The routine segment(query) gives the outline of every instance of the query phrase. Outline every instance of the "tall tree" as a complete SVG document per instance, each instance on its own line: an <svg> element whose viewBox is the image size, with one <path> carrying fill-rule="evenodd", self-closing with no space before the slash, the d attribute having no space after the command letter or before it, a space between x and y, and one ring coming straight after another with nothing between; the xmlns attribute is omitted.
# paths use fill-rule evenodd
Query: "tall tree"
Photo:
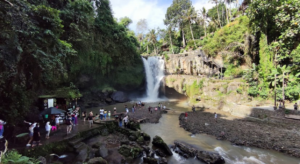
<svg viewBox="0 0 300 164"><path fill-rule="evenodd" d="M182 43L184 48L186 45L186 43L184 29L185 24L184 23L184 17L186 13L192 6L192 2L189 0L173 0L172 6L168 7L166 15L165 14L164 24L168 26L171 25L174 27L178 27L181 30L182 34Z"/></svg>
<svg viewBox="0 0 300 164"><path fill-rule="evenodd" d="M219 23L220 29L222 27L221 24L220 16L219 11L219 1L217 0L209 0L213 3L215 3L217 10L218 21Z"/></svg>
<svg viewBox="0 0 300 164"><path fill-rule="evenodd" d="M190 30L192 37L195 47L195 48L197 47L195 41L193 32L191 24L196 21L197 15L195 11L194 7L189 8L186 12L185 10L185 15L184 17L188 22L190 29Z"/></svg>
<svg viewBox="0 0 300 164"><path fill-rule="evenodd" d="M136 29L139 35L139 33L145 34L144 33L148 28L148 24L146 20L147 19L141 19L137 22L136 27Z"/></svg>
<svg viewBox="0 0 300 164"><path fill-rule="evenodd" d="M157 40L157 33L155 29L153 29L149 31L148 35L149 41L153 46L155 54L157 55L157 50L156 46Z"/></svg>
<svg viewBox="0 0 300 164"><path fill-rule="evenodd" d="M170 44L172 50L172 54L174 54L173 46L172 39L172 27L170 24L168 28L167 29L167 33L168 31Z"/></svg>
<svg viewBox="0 0 300 164"><path fill-rule="evenodd" d="M207 12L205 7L203 7L201 11L201 14L203 18L203 27L205 31L205 38L207 34L206 31L206 22L207 16Z"/></svg>

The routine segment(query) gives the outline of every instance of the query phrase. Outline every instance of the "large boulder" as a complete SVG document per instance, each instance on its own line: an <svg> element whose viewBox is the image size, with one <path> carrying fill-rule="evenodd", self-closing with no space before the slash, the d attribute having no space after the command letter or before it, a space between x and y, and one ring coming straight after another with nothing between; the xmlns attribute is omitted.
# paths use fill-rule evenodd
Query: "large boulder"
<svg viewBox="0 0 300 164"><path fill-rule="evenodd" d="M143 163L148 164L157 164L158 162L159 161L155 158L148 157L144 157L143 159Z"/></svg>
<svg viewBox="0 0 300 164"><path fill-rule="evenodd" d="M99 149L99 154L100 156L105 158L106 157L108 156L108 151L105 145L104 144L100 146Z"/></svg>
<svg viewBox="0 0 300 164"><path fill-rule="evenodd" d="M129 157L136 158L141 156L143 151L143 149L138 147L126 145L122 145L119 149L120 150L118 150L120 154L121 154L125 157Z"/></svg>
<svg viewBox="0 0 300 164"><path fill-rule="evenodd" d="M166 143L165 143L161 137L157 136L156 135L153 139L152 144L157 147L161 149L166 155L173 155L172 151L170 149Z"/></svg>
<svg viewBox="0 0 300 164"><path fill-rule="evenodd" d="M175 146L181 150L183 152L189 155L189 157L193 157L196 156L197 152L197 149L196 149L185 143L178 141L174 141Z"/></svg>
<svg viewBox="0 0 300 164"><path fill-rule="evenodd" d="M107 161L100 157L95 157L97 158L93 158L88 161L88 164L107 164Z"/></svg>
<svg viewBox="0 0 300 164"><path fill-rule="evenodd" d="M206 163L213 164L224 164L225 162L223 158L217 153L216 152L212 152L204 151L194 147L193 146L183 142L179 141L175 141L174 143L176 147L175 149L178 148L179 150L180 151L176 150L174 151L177 152L181 155L188 157L194 157L196 156L198 160L202 161Z"/></svg>
<svg viewBox="0 0 300 164"><path fill-rule="evenodd" d="M114 92L111 96L111 98L115 101L120 103L127 102L129 100L127 96L124 92L120 91L116 91L118 92Z"/></svg>
<svg viewBox="0 0 300 164"><path fill-rule="evenodd" d="M197 156L196 154L197 159L198 159L207 163L214 164L224 164L225 162L225 161L218 153L203 151L198 151Z"/></svg>

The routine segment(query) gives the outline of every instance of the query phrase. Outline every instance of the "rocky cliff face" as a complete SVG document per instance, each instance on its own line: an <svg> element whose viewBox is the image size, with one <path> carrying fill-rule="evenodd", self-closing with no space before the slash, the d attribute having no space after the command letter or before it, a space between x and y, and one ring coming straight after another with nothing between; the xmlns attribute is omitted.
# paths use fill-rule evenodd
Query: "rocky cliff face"
<svg viewBox="0 0 300 164"><path fill-rule="evenodd" d="M165 66L167 75L168 74L174 74L179 73L189 75L210 75L208 76L218 75L221 71L224 72L223 63L222 59L219 58L215 59L208 58L201 50L198 50L194 51L188 52L181 54L175 54L169 55L168 59L164 59L166 64Z"/></svg>
<svg viewBox="0 0 300 164"><path fill-rule="evenodd" d="M194 104L197 106L203 106L207 108L219 109L230 113L233 115L242 117L250 115L253 104L252 105L252 100L247 93L248 87L247 83L243 82L242 79L226 80L222 80L218 79L195 76L185 75L167 75L165 78L165 85L171 88L174 88L178 93L184 94L188 96L190 104Z"/></svg>

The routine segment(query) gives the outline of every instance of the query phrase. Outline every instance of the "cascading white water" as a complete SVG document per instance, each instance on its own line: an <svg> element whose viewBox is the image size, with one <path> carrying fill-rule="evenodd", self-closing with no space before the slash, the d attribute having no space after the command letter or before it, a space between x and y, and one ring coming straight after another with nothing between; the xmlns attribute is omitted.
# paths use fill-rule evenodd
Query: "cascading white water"
<svg viewBox="0 0 300 164"><path fill-rule="evenodd" d="M146 101L155 101L159 100L158 95L159 97L159 90L162 79L163 81L164 75L164 60L160 57L148 57L148 59L142 58L144 66L146 73L146 79L147 85L146 92L147 98L146 96Z"/></svg>

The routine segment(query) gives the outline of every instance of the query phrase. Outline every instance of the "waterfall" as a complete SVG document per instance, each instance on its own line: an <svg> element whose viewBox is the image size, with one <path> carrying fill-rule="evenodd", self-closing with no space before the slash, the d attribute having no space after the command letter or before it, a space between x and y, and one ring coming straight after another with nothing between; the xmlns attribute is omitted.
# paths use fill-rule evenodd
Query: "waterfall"
<svg viewBox="0 0 300 164"><path fill-rule="evenodd" d="M163 80L164 76L164 60L160 57L148 57L148 59L142 58L146 74L146 81L147 85L146 92L146 101L155 101L159 100L158 95L159 97L159 92L161 81Z"/></svg>

